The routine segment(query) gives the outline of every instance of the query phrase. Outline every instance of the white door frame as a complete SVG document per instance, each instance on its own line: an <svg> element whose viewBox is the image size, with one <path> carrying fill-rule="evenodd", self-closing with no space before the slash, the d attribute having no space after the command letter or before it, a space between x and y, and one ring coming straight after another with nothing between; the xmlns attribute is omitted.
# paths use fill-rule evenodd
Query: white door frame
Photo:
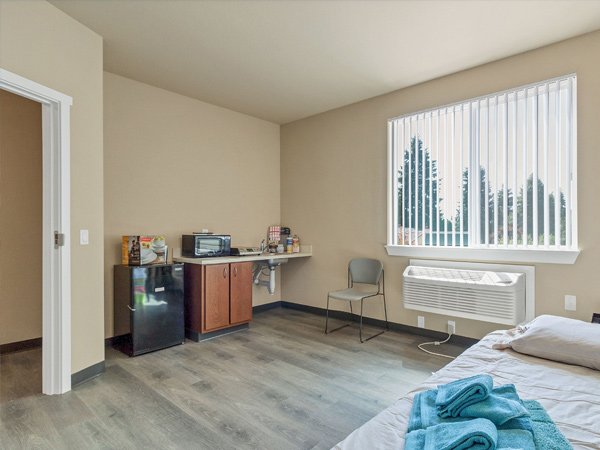
<svg viewBox="0 0 600 450"><path fill-rule="evenodd" d="M54 90L0 68L0 88L38 102L42 104L43 150L43 303L42 390L44 394L59 394L71 390L71 268L70 245L70 108L72 104L72 98ZM64 234L64 245L55 248L55 231Z"/></svg>

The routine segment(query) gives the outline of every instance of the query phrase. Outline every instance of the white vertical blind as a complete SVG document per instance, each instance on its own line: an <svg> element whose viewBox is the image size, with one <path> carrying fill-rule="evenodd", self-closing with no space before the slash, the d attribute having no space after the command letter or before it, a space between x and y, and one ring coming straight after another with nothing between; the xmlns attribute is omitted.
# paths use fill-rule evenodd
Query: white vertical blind
<svg viewBox="0 0 600 450"><path fill-rule="evenodd" d="M396 157L391 159L398 171L398 180L394 179L394 195L402 197L391 206L397 222L393 232L396 245L533 249L541 247L548 249L573 250L576 243L576 194L573 175L576 146L576 112L575 108L576 74L563 77L393 119L388 132L389 145Z"/></svg>
<svg viewBox="0 0 600 450"><path fill-rule="evenodd" d="M518 169L517 171L518 163L517 153L518 151L518 141L517 134L518 112L517 93L515 92L512 97L512 112L513 110L512 119L512 154L513 156L512 160L513 168L512 172L513 176L513 180L512 187L513 185L512 212L512 235L513 247L517 246L518 240L518 212L516 202L516 196L518 193Z"/></svg>

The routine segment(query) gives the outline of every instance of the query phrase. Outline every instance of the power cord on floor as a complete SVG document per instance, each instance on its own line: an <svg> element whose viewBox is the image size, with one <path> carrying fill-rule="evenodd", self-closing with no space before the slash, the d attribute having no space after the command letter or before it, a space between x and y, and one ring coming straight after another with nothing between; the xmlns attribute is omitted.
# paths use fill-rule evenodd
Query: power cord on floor
<svg viewBox="0 0 600 450"><path fill-rule="evenodd" d="M448 342L452 336L452 335L453 334L449 333L447 338L443 341L435 341L423 343L418 345L418 348L423 351L429 354L433 355L447 358L451 359L455 359L455 357L443 354L432 352L423 348L422 346L427 345L434 345L438 346L440 345Z"/></svg>

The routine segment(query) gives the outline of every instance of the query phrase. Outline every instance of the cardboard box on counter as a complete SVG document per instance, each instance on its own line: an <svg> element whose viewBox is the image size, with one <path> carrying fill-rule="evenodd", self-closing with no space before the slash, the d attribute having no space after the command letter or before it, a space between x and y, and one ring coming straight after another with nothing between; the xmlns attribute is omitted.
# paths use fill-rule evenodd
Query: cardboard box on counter
<svg viewBox="0 0 600 450"><path fill-rule="evenodd" d="M168 256L168 249L164 237L160 236L122 236L122 264L129 265L167 264Z"/></svg>

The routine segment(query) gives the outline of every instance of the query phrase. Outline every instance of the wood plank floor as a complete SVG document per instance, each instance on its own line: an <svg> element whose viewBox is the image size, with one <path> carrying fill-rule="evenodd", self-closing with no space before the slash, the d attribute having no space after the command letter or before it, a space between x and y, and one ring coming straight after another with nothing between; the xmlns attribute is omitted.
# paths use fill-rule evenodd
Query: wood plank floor
<svg viewBox="0 0 600 450"><path fill-rule="evenodd" d="M358 328L348 327L328 335L323 334L324 317L287 309L277 309L256 314L250 329L201 343L187 342L183 345L133 358L128 357L112 349L106 351L106 373L60 396L44 396L20 387L15 395L8 392L17 384L10 358L3 358L0 373L13 374L0 379L3 383L0 406L0 448L5 449L252 449L328 449L446 364L450 360L424 354L415 347L428 339L408 334L388 332L362 345L358 340ZM443 350L456 356L465 348L446 344ZM377 329L365 326L366 335ZM20 360L32 361L34 353Z"/></svg>

